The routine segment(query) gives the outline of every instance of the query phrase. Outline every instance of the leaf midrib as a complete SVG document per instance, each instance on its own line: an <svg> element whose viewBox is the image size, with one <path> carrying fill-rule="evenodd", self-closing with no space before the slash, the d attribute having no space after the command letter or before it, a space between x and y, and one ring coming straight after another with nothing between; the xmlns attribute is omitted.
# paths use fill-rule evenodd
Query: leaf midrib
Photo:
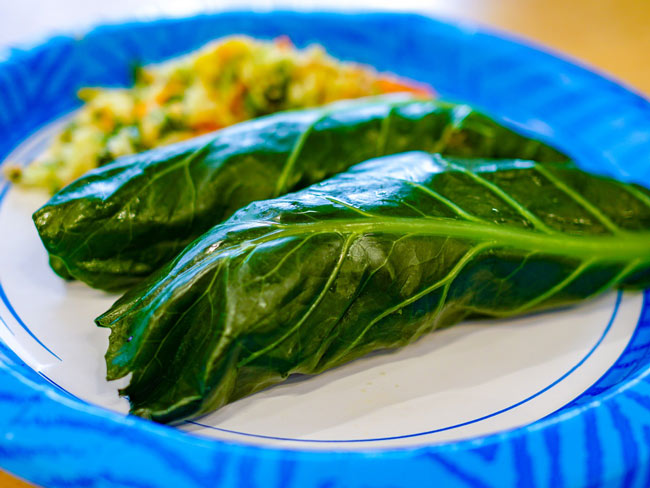
<svg viewBox="0 0 650 488"><path fill-rule="evenodd" d="M609 262L628 262L634 259L639 259L643 262L650 262L650 231L638 232L623 231L617 235L593 235L585 236L566 234L561 232L543 233L536 231L529 231L503 224L468 222L451 219L430 219L399 217L382 217L381 221L366 218L346 219L335 219L318 222L294 223L287 225L272 223L277 230L259 238L248 241L252 245L258 245L279 238L318 233L343 233L366 234L371 233L425 235L466 239L477 242L492 242L494 246L513 248L584 259L590 257Z"/></svg>

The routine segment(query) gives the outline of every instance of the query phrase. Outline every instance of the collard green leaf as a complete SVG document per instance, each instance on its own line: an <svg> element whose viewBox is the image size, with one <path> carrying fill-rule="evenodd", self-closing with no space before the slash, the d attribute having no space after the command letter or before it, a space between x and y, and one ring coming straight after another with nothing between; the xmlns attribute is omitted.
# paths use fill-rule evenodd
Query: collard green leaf
<svg viewBox="0 0 650 488"><path fill-rule="evenodd" d="M132 373L130 384L122 393L129 397L133 413L165 423L205 413L282 380L292 373L315 374L378 349L401 347L422 335L472 316L503 317L574 303L616 286L642 287L650 285L650 191L588 174L571 165L515 160L465 160L415 152L371 160L328 180L292 194L248 205L195 241L171 263L126 294L96 322L112 329L107 355L108 379L116 379Z"/></svg>
<svg viewBox="0 0 650 488"><path fill-rule="evenodd" d="M81 280L94 287L108 290L119 289L137 282L173 258L188 244L204 232L250 202L275 197L319 181L372 157L412 150L422 150L464 156L523 158L543 161L567 159L554 149L516 134L466 106L428 100L415 100L394 96L339 103L323 108L283 113L244 123L189 141L124 158L88 174L62 190L34 215L34 220L50 258L52 268L64 278Z"/></svg>

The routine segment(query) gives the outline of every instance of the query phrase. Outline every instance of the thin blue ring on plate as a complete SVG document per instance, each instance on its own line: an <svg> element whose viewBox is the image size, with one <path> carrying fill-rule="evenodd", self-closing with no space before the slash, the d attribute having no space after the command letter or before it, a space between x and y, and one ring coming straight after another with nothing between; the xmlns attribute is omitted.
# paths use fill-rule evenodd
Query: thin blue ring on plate
<svg viewBox="0 0 650 488"><path fill-rule="evenodd" d="M641 318L631 343L613 367L592 387L568 406L536 423L494 435L453 443L444 443L414 449L330 451L264 448L191 436L173 428L113 413L65 396L0 342L0 467L44 486L162 486L185 487L204 486L387 487L432 484L444 486L650 486L650 292L646 292ZM127 84L132 62L153 62L191 50L212 39L237 32L266 39L287 33L298 46L319 41L336 57L363 62L433 85L445 98L467 101L508 124L560 147L587 169L642 183L650 183L650 102L592 71L515 40L469 27L406 14L266 13L231 12L191 18L101 27L78 39L60 36L30 50L14 50L0 65L0 159L38 127L76 106L75 92L81 86Z"/></svg>

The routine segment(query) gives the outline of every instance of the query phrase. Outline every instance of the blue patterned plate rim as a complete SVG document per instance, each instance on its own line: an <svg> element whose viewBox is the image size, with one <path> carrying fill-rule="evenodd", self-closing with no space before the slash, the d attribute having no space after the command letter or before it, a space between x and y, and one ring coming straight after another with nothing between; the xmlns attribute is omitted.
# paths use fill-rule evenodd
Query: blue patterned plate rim
<svg viewBox="0 0 650 488"><path fill-rule="evenodd" d="M650 474L650 292L645 291L643 311L633 337L616 364L584 394L555 413L528 426L469 440L411 448L346 451L318 451L263 447L197 437L134 417L126 417L65 396L0 341L0 467L43 486L301 486L409 486L433 480L444 486L591 486L609 483L624 486L649 486ZM132 43L136 36L153 36L181 34L173 46L156 52L138 51L146 61L156 61L191 49L214 37L242 30L265 38L289 31L299 44L312 40L312 32L345 33L358 43L369 40L379 42L387 26L393 30L392 45L407 45L414 59L425 54L424 42L434 40L442 47L436 54L447 59L399 67L399 74L430 82L445 97L467 100L508 123L558 145L590 169L641 182L650 182L650 104L644 98L607 77L515 37L413 14L373 13L301 13L280 11L264 13L234 12L98 27L79 39L60 36L27 50L14 50L0 65L0 158L41 125L75 106L72 96L58 96L58 88L28 86L31 76L37 74L56 80L57 63L67 56L87 56L103 42ZM375 48L357 53L359 60L389 70L383 60L400 55ZM95 70L78 83L104 82L127 83L126 72L116 75ZM534 89L533 103L505 104L506 95L527 94ZM511 77L477 85L477 72L488 78L501 69ZM345 42L325 45L336 56L345 57ZM436 72L436 64L454 66L442 75ZM560 101L572 100L572 119ZM578 136L568 128L578 121L583 124ZM604 116L601 122L591 122L594 114Z"/></svg>

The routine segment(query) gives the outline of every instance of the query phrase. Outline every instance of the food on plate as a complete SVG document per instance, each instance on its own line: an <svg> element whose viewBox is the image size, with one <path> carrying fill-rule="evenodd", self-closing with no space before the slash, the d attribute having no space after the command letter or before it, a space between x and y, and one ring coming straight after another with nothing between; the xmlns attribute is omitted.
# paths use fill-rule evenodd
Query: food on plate
<svg viewBox="0 0 650 488"><path fill-rule="evenodd" d="M270 43L242 36L234 36L214 42L191 54L159 64L135 69L134 87L121 89L85 88L78 93L84 105L44 153L25 169L18 166L8 167L6 174L13 180L26 186L37 186L56 191L91 169L109 162L118 157L186 139L249 119L283 110L319 106L333 101L399 91L431 96L432 90L424 85L378 73L370 67L348 62L342 62L328 56L319 45L297 51L285 36Z"/></svg>
<svg viewBox="0 0 650 488"><path fill-rule="evenodd" d="M275 197L320 181L372 157L412 150L421 150L467 157L517 158L545 161L566 160L565 156L549 146L517 134L467 106L393 95L338 103L326 107L281 113L243 123L197 138L123 158L90 172L58 193L34 215L35 224L49 254L52 267L62 277L80 280L96 288L115 290L134 284L174 258L186 245L248 203Z"/></svg>
<svg viewBox="0 0 650 488"><path fill-rule="evenodd" d="M98 325L112 328L106 357L109 380L132 375L122 394L128 396L132 413L161 422L172 422L204 414L282 380L294 373L316 374L376 350L403 346L431 331L457 323L467 317L505 317L575 303L614 287L644 288L650 285L650 190L585 173L570 163L543 163L520 160L462 159L420 152L413 152L370 160L332 178L294 193L248 205L189 245L175 260L128 292L97 320Z"/></svg>

